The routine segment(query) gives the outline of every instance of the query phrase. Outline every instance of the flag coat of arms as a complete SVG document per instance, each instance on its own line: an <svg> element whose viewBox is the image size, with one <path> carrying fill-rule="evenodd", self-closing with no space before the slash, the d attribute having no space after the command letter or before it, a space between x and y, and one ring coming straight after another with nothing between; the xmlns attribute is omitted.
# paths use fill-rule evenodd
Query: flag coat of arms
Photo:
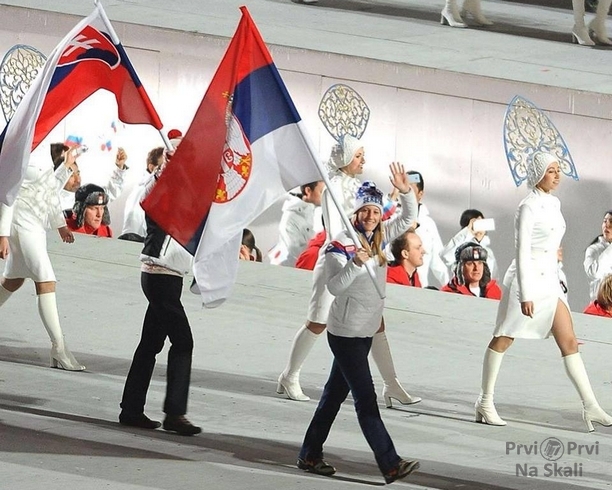
<svg viewBox="0 0 612 490"><path fill-rule="evenodd" d="M15 198L31 153L58 123L78 105L99 89L106 89L114 94L118 104L119 119L125 123L138 124L150 124L160 130L162 124L123 47L117 38L101 5L97 2L94 12L82 21L63 39L49 56L43 68L24 96L15 113L0 135L0 201L10 205Z"/></svg>
<svg viewBox="0 0 612 490"><path fill-rule="evenodd" d="M157 224L194 255L194 272L205 306L216 306L226 299L235 280L242 230L290 188L322 179L317 158L300 117L274 64L270 54L246 8L241 6L242 17L236 32L187 132L153 190L141 205Z"/></svg>

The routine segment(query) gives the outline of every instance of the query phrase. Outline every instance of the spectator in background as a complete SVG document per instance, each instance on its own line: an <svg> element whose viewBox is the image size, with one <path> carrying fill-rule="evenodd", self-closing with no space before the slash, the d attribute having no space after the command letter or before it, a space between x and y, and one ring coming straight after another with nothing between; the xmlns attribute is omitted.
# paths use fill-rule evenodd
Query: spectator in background
<svg viewBox="0 0 612 490"><path fill-rule="evenodd" d="M596 237L587 248L585 252L585 258L583 264L585 272L590 283L590 297L591 301L596 300L598 293L600 284L604 277L612 273L612 209L605 213L601 227L602 234Z"/></svg>
<svg viewBox="0 0 612 490"><path fill-rule="evenodd" d="M422 287L422 285L417 268L423 266L425 253L421 239L414 229L410 228L391 243L391 250L394 260L387 268L387 282L392 283L409 286Z"/></svg>
<svg viewBox="0 0 612 490"><path fill-rule="evenodd" d="M474 226L475 220L484 219L483 213L476 209L467 209L462 214L460 218L460 230L446 245L440 253L440 257L452 273L456 260L456 249L462 244L469 242L475 242L487 251L487 262L492 278L497 278L497 264L492 250L490 246L490 240L485 231L475 231Z"/></svg>
<svg viewBox="0 0 612 490"><path fill-rule="evenodd" d="M593 315L612 318L612 275L607 275L600 283L597 298L586 307L583 313Z"/></svg>
<svg viewBox="0 0 612 490"><path fill-rule="evenodd" d="M310 240L315 234L315 209L321 206L321 197L325 186L323 181L316 181L300 186L300 195L289 194L289 198L283 204L282 215L279 225L279 241L272 249L268 255L271 264L294 267L299 254L304 250Z"/></svg>
<svg viewBox="0 0 612 490"><path fill-rule="evenodd" d="M110 217L107 205L109 201L104 189L94 184L88 184L79 188L75 194L75 202L71 216L66 221L69 229L77 233L89 234L101 237L112 237L112 231L110 227Z"/></svg>
<svg viewBox="0 0 612 490"><path fill-rule="evenodd" d="M81 180L80 171L76 162L78 157L88 150L86 146L71 146L60 143L54 143L52 146L52 159L55 154L54 163L54 168L58 168L63 162L69 158L74 162L74 168L72 174L68 180L61 185L59 195L62 208L68 216L75 202L75 193L81 184ZM123 189L125 173L129 168L126 164L127 158L127 154L123 148L118 148L115 160L115 167L108 182L104 188L110 202L115 200L120 196Z"/></svg>
<svg viewBox="0 0 612 490"><path fill-rule="evenodd" d="M243 231L242 240L239 255L239 260L246 260L251 261L262 262L262 254L260 250L256 245L255 238L253 234L250 230L245 228Z"/></svg>
<svg viewBox="0 0 612 490"><path fill-rule="evenodd" d="M145 185L149 178L150 174L154 173L164 161L164 147L156 147L149 151L146 161L146 173L138 184L131 192L126 201L125 207L123 228L121 234L118 238L123 240L143 242L146 235L146 227L145 214L140 204L145 191ZM169 135L174 131L178 130L170 130Z"/></svg>
<svg viewBox="0 0 612 490"><path fill-rule="evenodd" d="M420 268L420 280L423 288L430 286L432 275L437 282L439 287L443 286L449 282L449 272L447 267L440 257L440 253L444 247L435 221L431 218L427 206L422 202L424 194L424 180L422 174L417 171L412 170L407 172L409 176L418 176L419 182L411 184L419 205L417 223L415 227L417 235L421 238L424 251L423 260L423 264Z"/></svg>
<svg viewBox="0 0 612 490"><path fill-rule="evenodd" d="M489 268L487 262L487 250L475 242L469 242L459 246L456 250L456 263L454 275L448 284L441 288L442 291L493 299L501 300L501 290L496 281L491 279Z"/></svg>

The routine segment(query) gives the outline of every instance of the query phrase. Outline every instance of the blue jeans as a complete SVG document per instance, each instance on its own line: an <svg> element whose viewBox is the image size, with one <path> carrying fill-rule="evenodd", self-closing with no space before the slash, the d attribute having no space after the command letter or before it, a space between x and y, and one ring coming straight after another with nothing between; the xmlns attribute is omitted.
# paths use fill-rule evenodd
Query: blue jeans
<svg viewBox="0 0 612 490"><path fill-rule="evenodd" d="M368 362L368 356L373 338L352 338L335 336L328 332L328 342L334 357L330 375L315 413L306 433L299 457L304 460L315 461L323 457L323 445L327 438L339 410L350 390L361 429L373 452L381 472L385 474L396 468L400 460L393 443L382 421L377 403L376 394Z"/></svg>

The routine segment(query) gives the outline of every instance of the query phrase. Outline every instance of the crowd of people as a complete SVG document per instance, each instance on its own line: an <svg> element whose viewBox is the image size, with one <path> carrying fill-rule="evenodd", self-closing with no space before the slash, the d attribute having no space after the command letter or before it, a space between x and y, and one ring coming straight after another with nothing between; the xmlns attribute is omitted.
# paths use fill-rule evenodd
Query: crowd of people
<svg viewBox="0 0 612 490"><path fill-rule="evenodd" d="M594 423L612 426L612 418L598 404L581 357L568 304L566 280L561 273L561 242L566 228L558 200L553 194L560 182L560 164L554 155L540 151L533 156L527 175L530 192L518 207L515 219L516 256L498 284L497 267L488 232L493 226L478 209L467 209L459 216L460 229L444 246L436 225L424 203L424 175L395 163L389 166L393 192L386 196L374 182L359 181L366 162L364 146L358 139L346 134L332 150L329 162L332 172L326 188L322 180L306 184L288 198L279 227L280 242L267 257L274 264L312 269L312 292L304 325L296 332L285 368L278 378L277 392L296 402L311 400L301 389L299 372L313 346L324 330L334 359L329 377L304 438L297 462L299 469L329 477L337 470L323 458L323 447L342 403L351 393L359 424L387 484L404 477L419 468L419 461L399 457L380 414L368 359L370 353L383 379L382 396L386 406L417 404L422 398L407 393L396 373L383 314L386 282L499 301L493 337L484 354L480 394L475 405L475 421L491 425L507 425L497 412L492 397L503 357L515 338L542 339L553 335L562 355L564 367L583 404L582 418L590 432ZM199 434L202 429L186 419L194 337L181 302L183 279L192 269L192 257L141 210L140 203L155 185L172 152L156 146L147 155L145 177L133 191L127 205L139 208L127 210L122 239L142 241L141 287L148 304L139 341L127 376L120 406L119 423L144 429L163 429L187 436ZM116 169L106 187L92 183L81 185L78 164L78 149L59 143L51 146L51 161L32 157L13 207L0 206L0 258L6 260L0 288L0 307L28 278L34 281L39 315L51 341L50 366L72 371L86 370L69 351L62 331L55 295L56 280L46 247L46 230L56 228L63 242L72 243L76 233L112 237L107 204L120 194L128 155L120 148L116 156ZM590 282L591 301L584 313L612 318L612 210L604 214L601 234L586 248L584 268ZM146 398L157 356L169 338L164 422L150 419L145 413ZM251 231L244 228L239 259L260 262L264 259ZM63 209L60 192L74 193L71 209ZM172 140L175 148L180 142L179 135Z"/></svg>

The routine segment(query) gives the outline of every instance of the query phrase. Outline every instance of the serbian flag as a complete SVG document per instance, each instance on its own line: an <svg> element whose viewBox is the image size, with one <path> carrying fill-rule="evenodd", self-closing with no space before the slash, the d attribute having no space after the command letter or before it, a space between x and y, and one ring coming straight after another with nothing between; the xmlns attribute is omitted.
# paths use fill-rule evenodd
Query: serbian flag
<svg viewBox="0 0 612 490"><path fill-rule="evenodd" d="M300 185L322 179L318 162L304 126L267 49L246 7L241 7L242 17L235 34L185 136L150 194L142 203L142 207L157 224L194 255L194 273L205 307L218 306L228 297L237 274L239 251L243 229L288 190Z"/></svg>
<svg viewBox="0 0 612 490"><path fill-rule="evenodd" d="M49 56L43 68L21 101L13 117L6 126L0 136L0 201L10 205L14 201L29 160L30 154L58 123L78 105L100 88L113 92L117 101L119 118L125 123L138 124L150 124L160 130L162 124L127 55L110 24L100 3L96 1L96 7L93 13L78 24L59 44Z"/></svg>

